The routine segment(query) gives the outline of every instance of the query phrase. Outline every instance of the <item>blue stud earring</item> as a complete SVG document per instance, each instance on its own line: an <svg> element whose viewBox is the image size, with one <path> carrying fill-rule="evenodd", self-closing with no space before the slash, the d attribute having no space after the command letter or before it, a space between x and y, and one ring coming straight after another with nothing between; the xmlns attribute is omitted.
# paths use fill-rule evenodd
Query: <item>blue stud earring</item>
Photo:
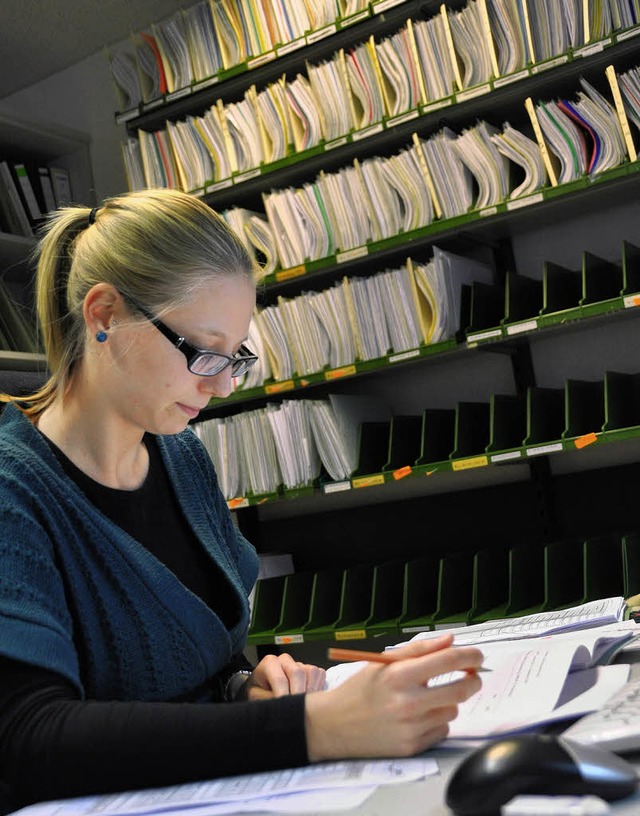
<svg viewBox="0 0 640 816"><path fill-rule="evenodd" d="M107 332L103 330L101 330L96 333L95 338L97 342L102 343L106 341L108 337Z"/></svg>

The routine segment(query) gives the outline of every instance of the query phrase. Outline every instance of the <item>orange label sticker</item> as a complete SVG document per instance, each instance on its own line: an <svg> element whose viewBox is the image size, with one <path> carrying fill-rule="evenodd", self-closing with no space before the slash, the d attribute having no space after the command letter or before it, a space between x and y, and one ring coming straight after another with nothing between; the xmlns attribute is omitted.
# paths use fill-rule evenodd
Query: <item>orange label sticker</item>
<svg viewBox="0 0 640 816"><path fill-rule="evenodd" d="M285 270L281 270L275 273L276 280L281 281L287 280L298 277L304 275L306 271L306 267L304 265L300 265Z"/></svg>
<svg viewBox="0 0 640 816"><path fill-rule="evenodd" d="M277 383L271 384L265 386L265 394L271 394L278 393L284 391L292 390L294 387L294 382L291 380Z"/></svg>
<svg viewBox="0 0 640 816"><path fill-rule="evenodd" d="M330 370L324 373L325 380L332 380L347 376L356 375L356 365L350 365L337 369Z"/></svg>
<svg viewBox="0 0 640 816"><path fill-rule="evenodd" d="M576 448L580 449L596 442L597 440L597 436L595 432L592 432L576 438L575 443Z"/></svg>
<svg viewBox="0 0 640 816"><path fill-rule="evenodd" d="M227 501L228 506L231 510L249 506L249 500L245 497L240 498L234 498Z"/></svg>
<svg viewBox="0 0 640 816"><path fill-rule="evenodd" d="M411 474L412 470L411 466L405 466L394 471L393 474L394 479L398 480L407 476Z"/></svg>

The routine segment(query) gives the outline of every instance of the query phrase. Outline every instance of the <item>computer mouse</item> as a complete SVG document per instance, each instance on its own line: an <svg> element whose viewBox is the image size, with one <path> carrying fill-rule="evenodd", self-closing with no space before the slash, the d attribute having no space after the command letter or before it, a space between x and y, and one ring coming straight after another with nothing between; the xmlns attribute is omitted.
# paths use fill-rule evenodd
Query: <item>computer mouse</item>
<svg viewBox="0 0 640 816"><path fill-rule="evenodd" d="M500 808L517 795L594 795L608 801L622 798L634 793L638 784L638 774L631 764L617 755L597 746L585 746L561 737L536 732L504 737L482 745L463 758L447 782L445 803L458 816L499 816Z"/></svg>

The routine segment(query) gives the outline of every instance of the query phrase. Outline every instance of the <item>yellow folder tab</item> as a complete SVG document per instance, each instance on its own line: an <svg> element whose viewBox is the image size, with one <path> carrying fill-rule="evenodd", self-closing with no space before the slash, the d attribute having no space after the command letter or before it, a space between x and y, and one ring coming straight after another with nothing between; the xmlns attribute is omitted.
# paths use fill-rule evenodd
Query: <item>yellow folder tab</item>
<svg viewBox="0 0 640 816"><path fill-rule="evenodd" d="M412 57L418 82L420 97L420 101L422 105L426 105L428 101L423 65L419 56L412 19L408 18L406 26L408 42Z"/></svg>
<svg viewBox="0 0 640 816"><path fill-rule="evenodd" d="M637 153L635 147L619 86L617 75L613 65L609 65L605 70L605 73L609 82L620 126L623 136L628 156L631 161L635 161L637 157Z"/></svg>
<svg viewBox="0 0 640 816"><path fill-rule="evenodd" d="M445 37L450 54L451 63L453 68L456 84L459 91L463 90L463 85L458 58L455 48L447 12L447 8L445 4L440 5L440 12L443 22Z"/></svg>
<svg viewBox="0 0 640 816"><path fill-rule="evenodd" d="M531 98L529 96L525 101L525 106L531 120L532 125L550 181L552 186L557 186L557 176L554 168L551 159L538 119L536 110Z"/></svg>
<svg viewBox="0 0 640 816"><path fill-rule="evenodd" d="M433 204L435 214L437 218L442 218L442 208L440 204L424 153L418 134L414 132L412 136L415 148L415 152L421 167Z"/></svg>
<svg viewBox="0 0 640 816"><path fill-rule="evenodd" d="M533 39L530 20L528 12L528 0L521 0L521 10L524 20L526 41L529 54L529 63L536 63L536 56L533 45Z"/></svg>

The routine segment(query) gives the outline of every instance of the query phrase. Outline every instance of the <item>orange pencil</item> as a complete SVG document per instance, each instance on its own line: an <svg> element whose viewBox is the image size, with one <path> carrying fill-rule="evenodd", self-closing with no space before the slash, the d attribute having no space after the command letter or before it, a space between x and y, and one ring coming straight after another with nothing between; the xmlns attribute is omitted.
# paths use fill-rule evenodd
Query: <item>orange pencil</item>
<svg viewBox="0 0 640 816"><path fill-rule="evenodd" d="M375 652L335 647L328 647L328 659L341 662L364 661L376 662L388 664L401 659L407 659L396 654L392 651L384 652ZM487 672L492 670L484 667L480 667L475 671L482 672Z"/></svg>

